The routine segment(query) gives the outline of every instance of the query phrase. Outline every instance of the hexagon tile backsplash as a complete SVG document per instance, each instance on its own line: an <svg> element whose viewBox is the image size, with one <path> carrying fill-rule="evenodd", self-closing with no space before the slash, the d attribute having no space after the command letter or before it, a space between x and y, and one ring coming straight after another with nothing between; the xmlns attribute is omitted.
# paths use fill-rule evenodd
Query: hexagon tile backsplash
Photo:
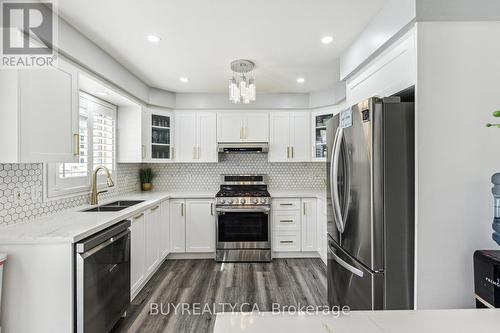
<svg viewBox="0 0 500 333"><path fill-rule="evenodd" d="M139 183L138 172L140 167L151 167L155 175L153 182L155 190L160 190L178 192L210 192L217 193L221 180L220 174L241 174L256 173L268 175L268 183L270 191L297 190L325 190L326 163L269 163L265 154L231 154L221 155L218 163L177 163L155 164L117 164L117 180L114 187L100 198L105 200L126 193L139 190ZM43 164L0 164L0 225L11 224L44 216L89 203L89 195L83 195L57 200L44 201L42 197L38 196L34 199L31 194L31 188L41 188L43 184ZM13 200L15 191L19 191L22 195L22 201Z"/></svg>
<svg viewBox="0 0 500 333"><path fill-rule="evenodd" d="M82 195L56 200L44 201L41 193L34 198L31 194L31 188L37 188L42 189L43 183L44 172L42 164L0 164L0 225L11 224L44 216L83 205L88 204L89 200L89 195ZM118 164L117 169L117 178L115 187L109 189L109 192L102 195L100 199L108 199L118 195L138 190L139 184L138 171L141 164ZM20 192L22 200L15 200L14 193Z"/></svg>
<svg viewBox="0 0 500 333"><path fill-rule="evenodd" d="M184 163L162 164L148 164L155 175L153 182L155 189L182 192L196 191L201 192L217 192L221 181L220 174L242 174L255 173L268 175L268 186L271 191L296 190L322 190L326 188L326 163L317 162L297 163L269 163L267 154L219 154L219 163Z"/></svg>

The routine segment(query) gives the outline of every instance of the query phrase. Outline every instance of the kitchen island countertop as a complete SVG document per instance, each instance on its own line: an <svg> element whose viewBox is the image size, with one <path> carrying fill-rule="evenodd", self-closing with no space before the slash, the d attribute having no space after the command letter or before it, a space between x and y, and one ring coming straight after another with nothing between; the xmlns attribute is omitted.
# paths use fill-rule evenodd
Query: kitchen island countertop
<svg viewBox="0 0 500 333"><path fill-rule="evenodd" d="M275 314L271 312L253 313L229 313L217 314L214 333L273 333L277 332L298 333L306 332L323 333L419 333L461 333L498 332L500 328L500 309L458 309L454 310L430 310L408 311L353 311L346 315L342 315L337 318L332 314L328 315L322 314Z"/></svg>

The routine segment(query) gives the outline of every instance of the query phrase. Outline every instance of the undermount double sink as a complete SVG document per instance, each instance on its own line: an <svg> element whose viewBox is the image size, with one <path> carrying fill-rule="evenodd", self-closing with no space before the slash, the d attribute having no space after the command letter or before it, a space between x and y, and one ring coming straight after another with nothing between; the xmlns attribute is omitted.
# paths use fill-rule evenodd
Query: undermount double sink
<svg viewBox="0 0 500 333"><path fill-rule="evenodd" d="M121 201L117 201L107 204L84 210L81 212L111 212L120 211L122 210L138 204L144 202L144 200L123 200Z"/></svg>

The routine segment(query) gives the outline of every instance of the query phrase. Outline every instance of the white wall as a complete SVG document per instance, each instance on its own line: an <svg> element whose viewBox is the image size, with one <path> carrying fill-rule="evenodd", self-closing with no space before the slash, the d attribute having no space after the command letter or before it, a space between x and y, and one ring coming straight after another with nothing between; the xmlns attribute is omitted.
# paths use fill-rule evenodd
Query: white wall
<svg viewBox="0 0 500 333"><path fill-rule="evenodd" d="M417 247L417 306L421 309L473 307L473 278L472 255L476 249L500 249L491 239L492 203L490 176L500 170L500 129L486 129L485 123L492 121L491 112L500 108L500 90L499 86L500 68L500 22L418 22L418 68L417 101L418 206Z"/></svg>
<svg viewBox="0 0 500 333"><path fill-rule="evenodd" d="M346 86L345 81L340 81L335 84L329 87L316 91L310 92L309 97L309 106L312 108L321 107L330 105L334 105L338 104L346 99Z"/></svg>
<svg viewBox="0 0 500 333"><path fill-rule="evenodd" d="M376 55L376 51L389 42L406 26L415 20L416 14L416 9L415 0L388 0L386 4L367 26L353 43L342 55L340 59L340 79L343 80L362 65L371 59L372 56Z"/></svg>
<svg viewBox="0 0 500 333"><path fill-rule="evenodd" d="M242 104L234 104L229 101L227 93L176 93L176 109L270 109L309 108L309 94L305 93L280 93L273 94L257 93L257 100L248 105Z"/></svg>
<svg viewBox="0 0 500 333"><path fill-rule="evenodd" d="M480 21L484 20L495 21L500 21L500 1L496 0L421 0L417 0L416 4L417 16L418 21Z"/></svg>

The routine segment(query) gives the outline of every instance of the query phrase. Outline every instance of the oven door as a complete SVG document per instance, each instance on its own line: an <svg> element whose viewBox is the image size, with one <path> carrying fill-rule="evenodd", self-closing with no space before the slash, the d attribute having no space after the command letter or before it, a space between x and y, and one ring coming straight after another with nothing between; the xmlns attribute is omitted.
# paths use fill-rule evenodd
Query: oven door
<svg viewBox="0 0 500 333"><path fill-rule="evenodd" d="M217 208L218 217L217 224L217 249L270 249L271 245L270 238L270 230L269 207L262 208L260 207L255 209L249 208L244 209L236 208Z"/></svg>

